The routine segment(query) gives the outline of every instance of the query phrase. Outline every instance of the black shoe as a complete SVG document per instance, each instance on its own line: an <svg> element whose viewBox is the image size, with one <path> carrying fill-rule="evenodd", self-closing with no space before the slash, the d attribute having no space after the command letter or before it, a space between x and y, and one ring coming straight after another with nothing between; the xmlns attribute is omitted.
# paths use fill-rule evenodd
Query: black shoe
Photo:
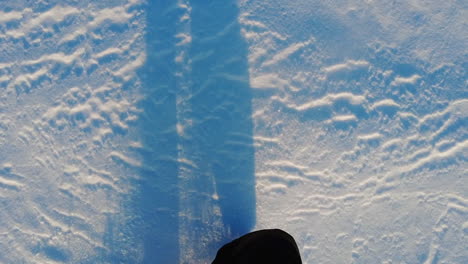
<svg viewBox="0 0 468 264"><path fill-rule="evenodd" d="M267 230L262 230L249 233L225 245L219 249L215 259L211 264L257 264L261 263L276 264L302 264L300 254L296 243L293 237L284 231L277 229L271 229Z"/></svg>

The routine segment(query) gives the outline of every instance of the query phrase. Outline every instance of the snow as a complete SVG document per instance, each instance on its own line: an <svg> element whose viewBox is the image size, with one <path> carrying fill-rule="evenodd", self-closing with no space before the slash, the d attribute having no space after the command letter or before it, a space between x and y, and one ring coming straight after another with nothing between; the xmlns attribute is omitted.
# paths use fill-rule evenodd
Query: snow
<svg viewBox="0 0 468 264"><path fill-rule="evenodd" d="M466 5L461 1L374 1L370 0L330 1L239 0L235 1L156 1L134 0L100 1L5 1L0 8L0 252L0 263L210 263L221 245L254 229L281 228L294 235L305 263L468 263L467 130L468 105L466 71Z"/></svg>

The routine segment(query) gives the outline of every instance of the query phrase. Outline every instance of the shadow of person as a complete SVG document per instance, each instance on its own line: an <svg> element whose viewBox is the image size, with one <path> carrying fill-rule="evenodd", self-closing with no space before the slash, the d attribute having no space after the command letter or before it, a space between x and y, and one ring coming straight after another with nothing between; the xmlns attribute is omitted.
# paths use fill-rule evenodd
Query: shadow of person
<svg viewBox="0 0 468 264"><path fill-rule="evenodd" d="M147 57L145 64L139 71L144 99L138 105L142 111L138 123L142 145L140 151L143 161L130 203L133 214L122 232L128 235L129 243L141 252L141 263L195 263L199 260L211 260L219 246L235 237L249 232L255 224L255 193L253 127L251 117L251 103L252 97L249 81L246 44L240 33L236 1L190 1L188 8L178 5L175 1L153 0L147 3L146 49ZM185 46L180 46L181 29L190 39ZM186 59L182 65L177 58L182 51ZM123 261L130 260L122 253L116 260ZM180 19L186 14L190 15L188 20Z"/></svg>
<svg viewBox="0 0 468 264"><path fill-rule="evenodd" d="M183 131L191 136L180 139L185 149L186 157L192 164L186 177L180 177L184 180L190 178L183 191L186 195L190 194L182 210L187 219L183 219L179 230L189 237L184 243L189 255L213 255L218 247L226 241L250 231L255 223L255 195L254 156L252 114L252 93L249 83L247 47L241 35L236 1L191 1L191 43L188 52L191 64L190 79L190 95L187 101L188 109L183 118L190 121L190 127ZM219 207L221 226L217 228L216 217Z"/></svg>

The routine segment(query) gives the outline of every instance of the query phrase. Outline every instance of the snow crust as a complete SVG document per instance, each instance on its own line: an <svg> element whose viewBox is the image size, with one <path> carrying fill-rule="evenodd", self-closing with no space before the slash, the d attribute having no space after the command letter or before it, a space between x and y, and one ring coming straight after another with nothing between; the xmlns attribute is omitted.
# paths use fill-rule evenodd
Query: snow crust
<svg viewBox="0 0 468 264"><path fill-rule="evenodd" d="M466 4L462 1L382 1L362 0L344 1L280 0L176 1L110 0L100 1L45 1L5 0L0 7L0 237L0 263L210 263L220 245L254 229L281 228L295 236L305 263L468 263L468 191L467 178L468 132L467 53Z"/></svg>
<svg viewBox="0 0 468 264"><path fill-rule="evenodd" d="M264 140L256 140L257 228L280 227L297 237L305 263L463 263L468 260L466 231L467 211L467 182L466 46L466 30L461 27L466 6L459 2L417 1L240 1L242 31L249 45L250 78L253 88L269 88L253 98L255 136Z"/></svg>

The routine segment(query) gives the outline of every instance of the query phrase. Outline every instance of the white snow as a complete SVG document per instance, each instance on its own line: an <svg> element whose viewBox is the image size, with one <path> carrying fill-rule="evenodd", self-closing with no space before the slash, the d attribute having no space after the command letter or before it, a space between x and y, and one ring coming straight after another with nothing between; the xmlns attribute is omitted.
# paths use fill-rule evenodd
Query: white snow
<svg viewBox="0 0 468 264"><path fill-rule="evenodd" d="M170 262L210 263L218 247L234 237L235 228L249 217L255 218L254 229L283 228L296 238L304 263L468 263L468 193L466 160L468 155L466 55L467 40L466 5L463 1L310 1L248 0L228 1L229 14L212 12L217 2L179 0L174 2L129 0L105 1L43 1L5 0L0 11L0 205L0 263L147 263L156 255ZM253 201L238 193L228 201L230 206L255 206L255 213L226 221L223 191L245 190L256 189ZM248 186L238 180L241 169L251 173L255 180Z"/></svg>
<svg viewBox="0 0 468 264"><path fill-rule="evenodd" d="M325 67L324 70L325 72L330 73L346 70L352 70L350 69L367 66L370 64L366 61L362 60L354 61L356 60L350 60L346 62L345 63L337 64Z"/></svg>

